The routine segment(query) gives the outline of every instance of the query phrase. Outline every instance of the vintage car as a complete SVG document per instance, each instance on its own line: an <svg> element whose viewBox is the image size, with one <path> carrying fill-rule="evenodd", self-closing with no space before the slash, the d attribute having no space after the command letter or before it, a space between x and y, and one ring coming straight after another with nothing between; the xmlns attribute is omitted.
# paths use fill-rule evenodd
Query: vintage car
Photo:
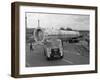
<svg viewBox="0 0 100 80"><path fill-rule="evenodd" d="M62 43L60 39L48 39L50 40L46 40L44 44L45 45L44 50L44 54L48 60L60 58L63 58L63 50Z"/></svg>

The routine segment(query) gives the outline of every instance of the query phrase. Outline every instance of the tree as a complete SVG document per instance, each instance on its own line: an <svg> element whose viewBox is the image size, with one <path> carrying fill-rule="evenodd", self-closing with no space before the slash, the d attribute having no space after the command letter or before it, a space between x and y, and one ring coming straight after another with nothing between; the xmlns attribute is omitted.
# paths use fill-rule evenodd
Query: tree
<svg viewBox="0 0 100 80"><path fill-rule="evenodd" d="M60 29L61 30L65 30L62 26Z"/></svg>
<svg viewBox="0 0 100 80"><path fill-rule="evenodd" d="M71 31L72 31L72 29L68 27L68 28L65 29Z"/></svg>

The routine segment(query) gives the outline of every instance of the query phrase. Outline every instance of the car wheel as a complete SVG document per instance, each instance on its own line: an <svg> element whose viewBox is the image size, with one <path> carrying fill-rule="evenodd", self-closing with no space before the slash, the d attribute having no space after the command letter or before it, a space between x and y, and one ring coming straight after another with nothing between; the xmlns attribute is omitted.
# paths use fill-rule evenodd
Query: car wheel
<svg viewBox="0 0 100 80"><path fill-rule="evenodd" d="M64 55L60 56L61 60L64 56L62 56Z"/></svg>
<svg viewBox="0 0 100 80"><path fill-rule="evenodd" d="M51 58L49 57L47 57L47 60L51 60Z"/></svg>

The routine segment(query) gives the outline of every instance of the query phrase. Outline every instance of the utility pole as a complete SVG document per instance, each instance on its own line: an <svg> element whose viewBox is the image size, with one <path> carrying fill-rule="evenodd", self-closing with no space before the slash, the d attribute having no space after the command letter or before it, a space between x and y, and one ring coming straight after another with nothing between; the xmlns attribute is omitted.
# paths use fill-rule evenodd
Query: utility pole
<svg viewBox="0 0 100 80"><path fill-rule="evenodd" d="M40 20L38 20L38 28L40 28Z"/></svg>
<svg viewBox="0 0 100 80"><path fill-rule="evenodd" d="M27 29L27 16L25 12L25 25Z"/></svg>

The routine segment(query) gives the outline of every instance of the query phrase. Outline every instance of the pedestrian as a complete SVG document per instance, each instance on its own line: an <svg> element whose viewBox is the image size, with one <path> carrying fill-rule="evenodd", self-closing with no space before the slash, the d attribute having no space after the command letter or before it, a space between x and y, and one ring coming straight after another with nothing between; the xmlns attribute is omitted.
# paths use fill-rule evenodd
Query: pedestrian
<svg viewBox="0 0 100 80"><path fill-rule="evenodd" d="M30 45L30 51L33 50L33 47L31 42Z"/></svg>

